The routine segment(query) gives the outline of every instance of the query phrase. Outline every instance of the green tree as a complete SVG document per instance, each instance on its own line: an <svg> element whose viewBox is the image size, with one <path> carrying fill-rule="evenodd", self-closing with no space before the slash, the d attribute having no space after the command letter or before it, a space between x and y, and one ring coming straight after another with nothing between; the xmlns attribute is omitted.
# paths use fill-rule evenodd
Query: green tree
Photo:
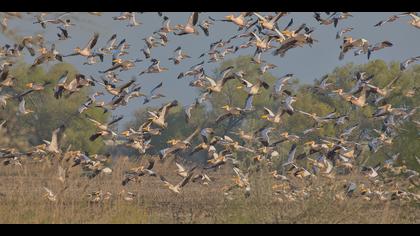
<svg viewBox="0 0 420 236"><path fill-rule="evenodd" d="M70 96L65 96L58 100L54 98L53 94L54 88L58 81L59 76L62 75L65 70L69 70L69 82L73 79L77 71L71 64L63 63L56 64L46 71L41 67L30 69L28 65L23 63L18 63L12 67L11 73L16 79L15 85L11 88L7 88L3 89L2 94L18 94L28 89L24 86L31 82L38 84L43 84L48 81L51 82L43 91L31 93L25 97L26 107L35 112L24 116L18 116L17 112L19 101L15 99L10 100L5 110L0 111L0 118L7 121L7 144L22 150L26 150L32 146L41 144L45 140L50 140L52 131L63 124L66 126L62 146L67 148L70 144L74 150L75 149L96 153L104 150L104 146L102 141L98 140L94 142L89 142L89 136L95 132L95 127L81 115L77 111L80 106L87 98L92 89L84 88L79 92L75 93ZM91 109L85 112L99 121L106 121L108 116L99 109ZM0 137L0 145L6 142L5 137Z"/></svg>
<svg viewBox="0 0 420 236"><path fill-rule="evenodd" d="M276 78L267 72L262 78L272 86L268 90L262 89L260 94L255 97L254 104L256 110L240 118L234 118L228 119L217 125L214 122L216 117L222 113L221 107L225 105L243 107L247 94L243 91L236 88L241 84L238 80L230 80L224 87L222 92L212 94L206 103L192 112L193 119L186 125L181 106L171 111L168 117L169 128L163 131L162 136L152 138L152 143L156 151L167 146L166 142L172 138L185 138L197 127L213 127L218 135L228 135L238 140L240 139L229 132L240 128L251 133L268 123L260 118L264 106L275 111L282 105L282 100L272 100L269 95ZM348 115L350 119L348 123L342 127L331 124L324 125L317 132L303 136L302 131L313 127L315 122L310 118L297 112L292 116L285 114L281 123L276 127L276 131L272 133L273 140L279 137L280 133L286 131L292 134L296 134L302 137L302 143L312 140L319 142L321 138L338 136L344 129L359 124L359 129L352 138L356 139L362 130L366 128L370 130L381 129L383 121L372 119L372 115L378 106L369 105L363 108L357 108L329 91L315 91L314 86L299 84L298 77L285 87L296 96L297 100L293 105L295 109L323 116L335 111L340 115ZM403 72L399 71L399 64L394 62L388 64L381 60L375 60L363 65L348 64L338 68L326 75L335 88L343 88L344 91L349 91L357 82L352 78L359 72L365 72L369 75L375 75L370 84L383 88L397 76L401 76L397 82L392 93L385 101L396 107L405 107L412 108L420 106L418 93L413 96L406 96L407 92L419 87L420 66L415 66ZM399 131L398 135L391 146L386 146L376 153L371 153L366 147L363 153L362 161L368 160L368 164L376 164L388 158L386 154L390 155L400 152L402 158L410 167L419 169L414 157L420 153L420 148L417 144L419 137L418 130L413 122L405 122ZM223 62L214 72L212 77L216 78L220 71L230 66L234 66L234 72L242 70L246 73L245 79L253 83L261 76L258 70L259 65L251 63L250 57L242 56L235 59ZM134 121L130 123L130 127L138 126L147 119L146 110L152 108L144 108L136 112ZM278 146L281 159L285 158L291 146L286 143ZM417 112L411 119L420 120ZM298 152L303 152L303 145L299 145ZM313 85L319 85L320 81L316 80ZM370 99L375 98L371 94Z"/></svg>

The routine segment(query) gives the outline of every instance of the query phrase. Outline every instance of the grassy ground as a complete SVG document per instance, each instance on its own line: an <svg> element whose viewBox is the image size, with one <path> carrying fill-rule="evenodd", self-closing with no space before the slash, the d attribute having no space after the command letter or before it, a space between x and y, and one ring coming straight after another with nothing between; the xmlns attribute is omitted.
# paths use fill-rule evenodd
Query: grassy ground
<svg viewBox="0 0 420 236"><path fill-rule="evenodd" d="M216 181L207 186L192 183L187 185L180 195L174 194L165 188L158 178L147 177L140 183L131 183L124 188L121 184L125 170L139 165L124 159L114 163L113 174L108 176L100 175L92 180L82 177L79 169L71 170L65 191L63 185L57 178L58 168L57 163L25 163L23 167L13 166L0 166L0 223L420 223L420 204L415 202L393 201L382 201L375 199L368 201L356 196L342 201L334 200L335 194L342 190L342 180L321 180L310 184L323 188L322 194L311 194L307 197L291 201L275 194L271 187L276 183L264 170L255 174L252 179L252 195L247 199L239 189L227 198L220 189L231 184L233 176L227 167L208 175L216 178ZM169 162L156 164L156 171L163 174L172 182L176 183L181 177L176 176L174 166ZM112 193L111 199L96 203L88 202L88 194L99 190ZM44 186L58 194L56 203L45 198ZM129 191L137 194L132 201L125 200L123 191Z"/></svg>

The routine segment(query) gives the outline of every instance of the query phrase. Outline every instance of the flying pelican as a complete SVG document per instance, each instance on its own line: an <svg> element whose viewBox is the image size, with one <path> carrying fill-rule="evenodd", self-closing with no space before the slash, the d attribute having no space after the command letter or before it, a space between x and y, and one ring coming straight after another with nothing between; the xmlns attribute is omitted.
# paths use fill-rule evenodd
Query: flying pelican
<svg viewBox="0 0 420 236"><path fill-rule="evenodd" d="M187 58L192 58L187 54L182 52L181 47L178 47L174 52L176 53L177 51L177 55L173 57L169 58L168 59L168 60L172 60L176 66L177 65L180 64L182 60L186 59Z"/></svg>
<svg viewBox="0 0 420 236"><path fill-rule="evenodd" d="M198 35L199 33L197 29L194 26L197 24L199 15L198 12L193 12L188 19L187 23L184 25L178 25L177 28L181 31L177 33L175 31L174 34L176 35L180 35L193 34Z"/></svg>
<svg viewBox="0 0 420 236"><path fill-rule="evenodd" d="M259 94L260 87L262 87L265 89L269 89L269 84L261 79L257 79L256 83L252 84L252 83L244 79L240 79L241 83L245 86L239 86L236 88L241 89L245 89L243 90L249 94L247 95L255 95Z"/></svg>
<svg viewBox="0 0 420 236"><path fill-rule="evenodd" d="M199 129L196 129L190 136L183 140L171 140L167 142L172 144L173 145L169 148L166 148L160 151L160 157L161 159L165 159L167 156L180 151L186 150L186 149L191 147L191 142L195 135L197 135L199 131Z"/></svg>
<svg viewBox="0 0 420 236"><path fill-rule="evenodd" d="M77 56L79 55L85 57L93 56L94 55L92 51L92 50L95 46L97 42L99 37L99 33L94 33L93 37L92 37L84 48L77 47L74 49L75 53L63 56L64 57Z"/></svg>
<svg viewBox="0 0 420 236"><path fill-rule="evenodd" d="M121 116L117 118L106 124L103 124L93 119L86 115L87 116L86 118L94 124L98 130L98 131L89 138L89 140L93 142L94 141L98 138L102 136L106 136L111 135L115 137L117 134L111 130L110 131L110 126L114 124L123 119L123 116Z"/></svg>
<svg viewBox="0 0 420 236"><path fill-rule="evenodd" d="M166 187L173 192L177 194L180 194L183 187L187 184L188 184L192 177L194 173L193 170L196 168L193 168L187 175L183 180L176 185L174 185L170 183L161 175L160 178L163 182L165 186Z"/></svg>
<svg viewBox="0 0 420 236"><path fill-rule="evenodd" d="M148 112L151 116L149 119L148 123L152 123L162 128L166 128L168 125L166 121L165 120L168 113L171 108L178 106L178 101L176 100L173 101L164 105L156 112Z"/></svg>

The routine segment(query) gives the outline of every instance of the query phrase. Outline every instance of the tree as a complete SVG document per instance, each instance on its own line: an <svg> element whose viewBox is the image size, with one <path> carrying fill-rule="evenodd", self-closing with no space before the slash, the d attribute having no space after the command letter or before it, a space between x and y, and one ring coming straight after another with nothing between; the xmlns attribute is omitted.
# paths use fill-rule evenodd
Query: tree
<svg viewBox="0 0 420 236"><path fill-rule="evenodd" d="M25 95L26 107L35 112L24 116L17 115L19 101L15 99L10 100L5 110L0 111L0 120L7 120L7 137L0 137L0 144L16 147L21 150L27 150L31 147L37 145L42 144L44 140L51 140L51 132L63 124L66 126L62 145L67 148L70 144L73 149L77 149L86 151L90 153L96 153L104 150L104 144L99 140L92 142L89 141L89 136L95 132L95 128L92 123L84 119L83 115L78 114L78 108L85 101L92 89L83 88L80 92L75 93L68 97L65 96L58 100L54 98L53 93L54 87L57 83L59 77L65 70L69 71L69 80L72 80L77 72L71 64L61 63L52 66L46 73L42 67L38 67L31 69L25 63L18 63L12 67L11 74L16 78L16 84L11 88L4 88L1 94L18 94L29 89L24 86L31 82L38 84L42 84L48 81L52 83L46 86L45 91L34 92L26 96ZM86 113L99 121L107 121L107 116L99 109L90 109Z"/></svg>
<svg viewBox="0 0 420 236"><path fill-rule="evenodd" d="M243 107L247 96L246 92L236 89L241 83L237 80L231 80L226 83L221 93L212 93L207 102L197 109L193 110L192 115L193 119L186 125L181 106L171 111L168 117L169 128L163 131L162 135L151 139L155 152L167 146L166 142L172 138L185 138L197 127L209 127L214 128L218 136L228 135L237 140L241 140L230 132L240 128L248 132L254 132L268 123L260 118L264 107L277 111L282 104L282 99L274 100L269 97L276 79L268 71L262 78L271 86L269 90L261 89L261 93L254 98L255 111L237 118L230 118L216 125L214 122L217 116L222 112L220 108L224 105ZM378 106L369 105L363 108L357 108L329 91L317 91L312 85L299 85L299 80L295 79L285 88L294 94L297 100L293 105L294 109L323 116L335 111L340 115L349 115L349 122L343 126L337 126L333 123L324 125L315 133L303 135L302 131L313 127L315 123L313 119L297 112L292 116L285 114L281 123L276 126L276 131L272 133L273 140L280 138L279 134L286 131L291 134L296 134L302 137L301 143L313 140L319 142L322 138L338 136L344 129L357 124L359 128L352 138L356 139L363 129L381 129L383 121L372 119L372 115ZM406 107L413 108L419 105L419 95L406 96L407 92L419 86L420 66L415 66L408 70L401 72L397 63L386 64L383 60L375 60L363 65L347 64L326 75L329 83L333 84L335 88L341 88L345 91L349 91L355 84L354 76L359 72L363 72L374 77L371 84L382 88L397 76L401 76L397 82L393 91L386 101L396 107ZM364 147L362 161L373 165L388 159L388 155L399 153L408 166L419 169L419 167L415 162L415 155L420 152L418 145L418 130L413 122L405 122L391 146L386 146L377 153L373 153ZM216 78L220 71L230 66L234 66L233 72L243 70L246 74L245 79L253 83L261 76L258 71L259 65L253 64L250 57L242 56L235 59L223 62L215 72L212 77ZM143 108L135 114L136 119L129 126L138 126L146 120L147 116L145 111L150 108ZM286 156L292 144L285 143L276 147L280 155L280 163ZM305 152L303 145L299 145L298 152ZM411 119L420 120L417 112ZM242 158L250 157L250 154L242 154ZM316 80L313 85L318 86L320 81ZM374 98L371 94L370 99Z"/></svg>

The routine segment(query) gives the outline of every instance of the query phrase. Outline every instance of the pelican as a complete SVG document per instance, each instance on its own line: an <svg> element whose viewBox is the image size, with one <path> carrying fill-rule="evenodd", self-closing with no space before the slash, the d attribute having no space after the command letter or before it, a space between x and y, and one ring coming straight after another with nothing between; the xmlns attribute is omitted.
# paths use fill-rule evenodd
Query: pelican
<svg viewBox="0 0 420 236"><path fill-rule="evenodd" d="M297 145L295 144L293 144L289 152L288 157L286 162L281 165L284 167L285 167L289 165L291 165L295 163L295 161L294 161L297 148Z"/></svg>
<svg viewBox="0 0 420 236"><path fill-rule="evenodd" d="M6 16L3 16L3 17L0 22L0 27L1 25L2 32L6 32L8 29L8 19L10 19Z"/></svg>
<svg viewBox="0 0 420 236"><path fill-rule="evenodd" d="M350 99L350 103L357 106L358 107L363 107L367 106L366 100L368 96L368 91L364 86L362 90L361 94L362 93L359 97L351 96Z"/></svg>
<svg viewBox="0 0 420 236"><path fill-rule="evenodd" d="M117 118L106 124L102 124L102 123L95 120L86 115L87 116L86 118L93 123L98 130L98 131L89 138L89 140L93 142L94 141L98 138L102 136L109 136L107 135L117 136L117 134L111 130L110 129L109 127L114 124L123 119L123 116L121 116Z"/></svg>
<svg viewBox="0 0 420 236"><path fill-rule="evenodd" d="M353 30L355 29L352 27L348 27L343 29L342 29L339 31L338 31L336 35L336 39L340 39L343 35L344 34L352 31Z"/></svg>
<svg viewBox="0 0 420 236"><path fill-rule="evenodd" d="M66 70L60 77L56 86L54 90L54 97L57 99L61 98L66 88L66 84L68 77L68 73L70 72Z"/></svg>
<svg viewBox="0 0 420 236"><path fill-rule="evenodd" d="M280 55L280 57L284 57L287 51L298 46L302 47L307 44L311 47L313 43L317 41L316 39L312 38L312 36L308 33L298 33L300 34L295 34L294 36L287 39L283 41L281 47L272 52L273 56Z"/></svg>
<svg viewBox="0 0 420 236"><path fill-rule="evenodd" d="M269 69L273 69L277 67L276 65L272 64L268 63L270 64L263 65L265 66L259 68L260 75L261 74L262 74L266 73Z"/></svg>
<svg viewBox="0 0 420 236"><path fill-rule="evenodd" d="M107 73L115 70L120 68L120 72L122 71L126 71L131 69L135 67L135 64L133 60L127 60L118 59L114 60L114 64L115 63L112 67L108 69L103 71L99 71L99 73Z"/></svg>
<svg viewBox="0 0 420 236"><path fill-rule="evenodd" d="M295 75L291 74L287 74L283 76L276 80L275 85L274 85L272 94L270 94L270 97L277 98L282 94L284 86L288 84L288 81Z"/></svg>
<svg viewBox="0 0 420 236"><path fill-rule="evenodd" d="M339 56L339 60L345 59L344 58L345 53L354 48L360 48L363 52L364 53L368 53L369 46L369 42L365 39L362 38L360 39L355 40L351 37L344 37L343 44L341 45L340 46L341 51Z"/></svg>
<svg viewBox="0 0 420 236"><path fill-rule="evenodd" d="M292 135L287 132L282 132L284 133L280 133L280 136L286 139L287 141L296 142L300 140L300 137L296 135Z"/></svg>
<svg viewBox="0 0 420 236"><path fill-rule="evenodd" d="M210 139L210 135L214 134L214 130L211 128L203 128L200 132L201 140L202 138L202 143L201 143L194 147L192 151L190 152L189 156L191 156L200 151L205 150L209 153L212 146L216 144L218 141L216 138Z"/></svg>
<svg viewBox="0 0 420 236"><path fill-rule="evenodd" d="M159 31L165 33L173 32L176 28L172 28L170 25L170 19L166 16L163 17L164 20L162 24L162 26Z"/></svg>
<svg viewBox="0 0 420 236"><path fill-rule="evenodd" d="M176 53L177 51L177 55L173 57L169 58L168 59L168 60L172 60L176 66L177 65L180 64L182 60L186 59L187 58L192 58L187 54L182 52L181 47L178 47L174 52Z"/></svg>
<svg viewBox="0 0 420 236"><path fill-rule="evenodd" d="M198 16L199 16L198 12L193 12L188 19L187 23L184 25L178 25L178 27L177 28L181 31L177 33L174 32L175 35L180 35L193 34L197 35L199 34L198 30L194 27L197 23L198 21Z"/></svg>
<svg viewBox="0 0 420 236"><path fill-rule="evenodd" d="M261 39L258 35L253 32L251 32L255 40L253 42L257 49L256 48L256 52L263 51L263 52L271 48L272 48L271 43L274 38L275 37L268 36L263 39Z"/></svg>
<svg viewBox="0 0 420 236"><path fill-rule="evenodd" d="M196 129L190 136L183 140L171 140L168 142L172 144L173 145L169 148L167 148L160 151L160 157L161 159L165 159L167 156L180 151L186 150L186 149L191 147L191 142L195 135L197 135L199 131L199 129Z"/></svg>
<svg viewBox="0 0 420 236"><path fill-rule="evenodd" d="M58 39L61 40L66 40L71 38L71 36L69 35L67 30L66 29L59 26L57 28L59 29L61 33L57 33Z"/></svg>
<svg viewBox="0 0 420 236"><path fill-rule="evenodd" d="M335 121L337 118L335 116L336 112L335 111L323 117L318 116L316 113L309 113L302 111L299 110L298 112L307 116L311 118L319 125L319 124L323 124Z"/></svg>
<svg viewBox="0 0 420 236"><path fill-rule="evenodd" d="M45 187L43 187L46 192L47 193L43 196L52 202L56 202L57 200L57 195L55 194L49 189Z"/></svg>
<svg viewBox="0 0 420 236"><path fill-rule="evenodd" d="M233 169L236 175L236 178L234 178L235 184L238 187L242 189L245 189L245 197L249 197L250 196L251 186L250 188L249 174L246 174L246 175L238 168L234 167Z"/></svg>
<svg viewBox="0 0 420 236"><path fill-rule="evenodd" d="M255 12L253 12L254 15L258 17L259 21L257 22L265 29L271 30L273 31L277 30L276 24L279 19L283 16L287 14L287 12L280 12L269 20L266 19L266 18Z"/></svg>
<svg viewBox="0 0 420 236"><path fill-rule="evenodd" d="M122 185L125 186L130 182L135 182L139 181L139 178L144 176L146 175L154 177L157 177L157 174L154 172L152 170L154 166L155 162L153 159L150 159L147 167L141 166L137 168L135 168L130 171L126 173L125 172L125 177L123 181L122 180Z"/></svg>
<svg viewBox="0 0 420 236"><path fill-rule="evenodd" d="M226 110L226 112L216 118L216 125L225 119L229 118L233 116L239 116L243 114L243 109L242 109L238 107L232 107L228 105L225 105L222 107L221 108Z"/></svg>
<svg viewBox="0 0 420 236"><path fill-rule="evenodd" d="M49 141L43 140L44 144L45 142L46 144L45 150L51 153L53 153L57 154L61 152L59 148L59 135L60 137L63 133L65 129L65 126L63 125L53 131L52 134L51 141Z"/></svg>
<svg viewBox="0 0 420 236"><path fill-rule="evenodd" d="M56 24L61 24L65 27L73 26L74 24L73 25L70 21L70 19L63 20L62 18L66 15L70 14L70 12L63 13L58 16L58 17L54 19L47 20L46 21L44 17L48 15L50 13L47 13L43 12L36 16L37 21L32 23L35 24L40 24L44 30L45 28L46 30L47 23Z"/></svg>
<svg viewBox="0 0 420 236"><path fill-rule="evenodd" d="M135 12L130 12L128 15L129 24L126 26L131 27L133 27L138 26L142 24L141 22L136 21L135 14Z"/></svg>
<svg viewBox="0 0 420 236"><path fill-rule="evenodd" d="M26 36L28 37L24 37L18 46L18 50L21 51L25 48L27 49L31 56L35 56L35 51L33 43L35 42L35 39L31 36Z"/></svg>
<svg viewBox="0 0 420 236"><path fill-rule="evenodd" d="M151 100L156 99L163 97L165 97L165 95L158 93L156 93L157 90L162 87L163 83L162 81L161 83L156 86L152 89L148 95L144 95L145 98L143 104L146 104L150 102Z"/></svg>
<svg viewBox="0 0 420 236"><path fill-rule="evenodd" d="M394 45L390 42L388 41L384 41L379 43L378 43L368 49L368 53L367 55L368 59L370 59L371 53L388 47L392 47Z"/></svg>
<svg viewBox="0 0 420 236"><path fill-rule="evenodd" d="M200 22L199 26L203 31L206 36L209 36L209 30L210 26L214 24L212 21L204 20Z"/></svg>
<svg viewBox="0 0 420 236"><path fill-rule="evenodd" d="M168 68L162 67L160 65L160 61L155 59L153 59L153 64L150 66L145 70L139 73L139 76L144 74L147 73L160 73L168 70Z"/></svg>
<svg viewBox="0 0 420 236"><path fill-rule="evenodd" d="M262 88L267 89L269 88L269 84L268 84L264 81L261 79L257 79L256 83L253 84L248 81L244 79L240 79L241 83L245 86L239 86L236 88L241 89L245 89L243 90L249 94L247 95L255 95L259 94L260 87L264 87Z"/></svg>
<svg viewBox="0 0 420 236"><path fill-rule="evenodd" d="M84 57L88 57L94 55L92 51L92 50L95 46L97 42L99 37L99 33L94 33L93 37L92 37L84 48L77 47L74 49L75 53L63 56L64 57L76 56L79 55Z"/></svg>
<svg viewBox="0 0 420 236"><path fill-rule="evenodd" d="M32 110L26 109L26 103L24 98L21 98L21 100L19 104L18 115L25 115L35 112Z"/></svg>
<svg viewBox="0 0 420 236"><path fill-rule="evenodd" d="M278 124L281 122L281 117L285 112L284 110L280 109L279 112L275 113L269 109L265 107L264 108L264 115L261 116L261 118L273 123Z"/></svg>
<svg viewBox="0 0 420 236"><path fill-rule="evenodd" d="M152 123L162 128L166 128L168 125L166 121L165 120L168 113L170 109L176 106L178 106L178 102L179 101L175 100L171 102L166 104L160 108L157 112L148 112L151 116L149 119L148 123Z"/></svg>
<svg viewBox="0 0 420 236"><path fill-rule="evenodd" d="M46 48L42 48L45 50L42 50L41 55L36 58L34 62L30 67L31 69L46 62L55 61L57 61L56 60L61 62L63 61L63 57L55 48L55 44L52 44L51 49L49 50L44 49Z"/></svg>
<svg viewBox="0 0 420 236"><path fill-rule="evenodd" d="M206 88L207 90L210 94L214 92L214 93L218 93L221 92L222 89L226 82L230 80L236 78L233 76L227 76L227 74L234 68L232 67L228 67L219 74L221 74L221 78L216 81L208 76L206 75L204 75L204 79L208 81L209 83L209 84Z"/></svg>
<svg viewBox="0 0 420 236"><path fill-rule="evenodd" d="M420 56L415 56L417 57L414 57L407 59L404 61L400 63L400 70L402 71L407 69L408 65L415 62L420 60Z"/></svg>
<svg viewBox="0 0 420 236"><path fill-rule="evenodd" d="M238 26L239 26L239 30L241 30L246 26L248 22L245 18L245 17L250 15L253 13L247 12L242 12L238 15L240 16L228 15L224 17L226 18L220 21L232 22Z"/></svg>
<svg viewBox="0 0 420 236"><path fill-rule="evenodd" d="M116 87L116 85L111 83L104 79L102 79L103 83L101 82L97 82L100 84L105 88L108 93L112 95L117 96L121 95L121 94L124 90L128 88L135 83L135 80L133 79L126 83L118 87Z"/></svg>
<svg viewBox="0 0 420 236"><path fill-rule="evenodd" d="M420 18L417 14L413 13L410 13L409 16L413 18L409 21L409 24L413 26L418 29L420 29Z"/></svg>
<svg viewBox="0 0 420 236"><path fill-rule="evenodd" d="M264 127L256 131L255 134L259 133L259 137L256 139L262 143L260 144L262 144L267 147L271 145L269 134L276 128L272 127L264 126Z"/></svg>
<svg viewBox="0 0 420 236"><path fill-rule="evenodd" d="M190 171L186 169L181 165L180 164L175 162L176 165L178 169L177 171L177 175L179 175L181 177L186 178L190 172Z"/></svg>
<svg viewBox="0 0 420 236"><path fill-rule="evenodd" d="M285 90L284 93L288 95L287 96L285 100L284 106L283 110L289 114L289 115L293 115L295 111L295 110L292 106L293 103L296 102L296 97L291 95L291 93L289 91Z"/></svg>
<svg viewBox="0 0 420 236"><path fill-rule="evenodd" d="M180 194L183 187L187 184L188 184L192 177L194 173L193 174L193 170L196 168L193 168L187 175L183 180L176 185L174 185L170 183L161 175L160 178L163 182L165 186L166 187L173 192L177 194Z"/></svg>
<svg viewBox="0 0 420 236"><path fill-rule="evenodd" d="M382 20L378 22L378 23L373 26L375 27L379 27L385 24L386 23L394 22L396 20L400 18L400 15L393 15L389 17L385 20Z"/></svg>

